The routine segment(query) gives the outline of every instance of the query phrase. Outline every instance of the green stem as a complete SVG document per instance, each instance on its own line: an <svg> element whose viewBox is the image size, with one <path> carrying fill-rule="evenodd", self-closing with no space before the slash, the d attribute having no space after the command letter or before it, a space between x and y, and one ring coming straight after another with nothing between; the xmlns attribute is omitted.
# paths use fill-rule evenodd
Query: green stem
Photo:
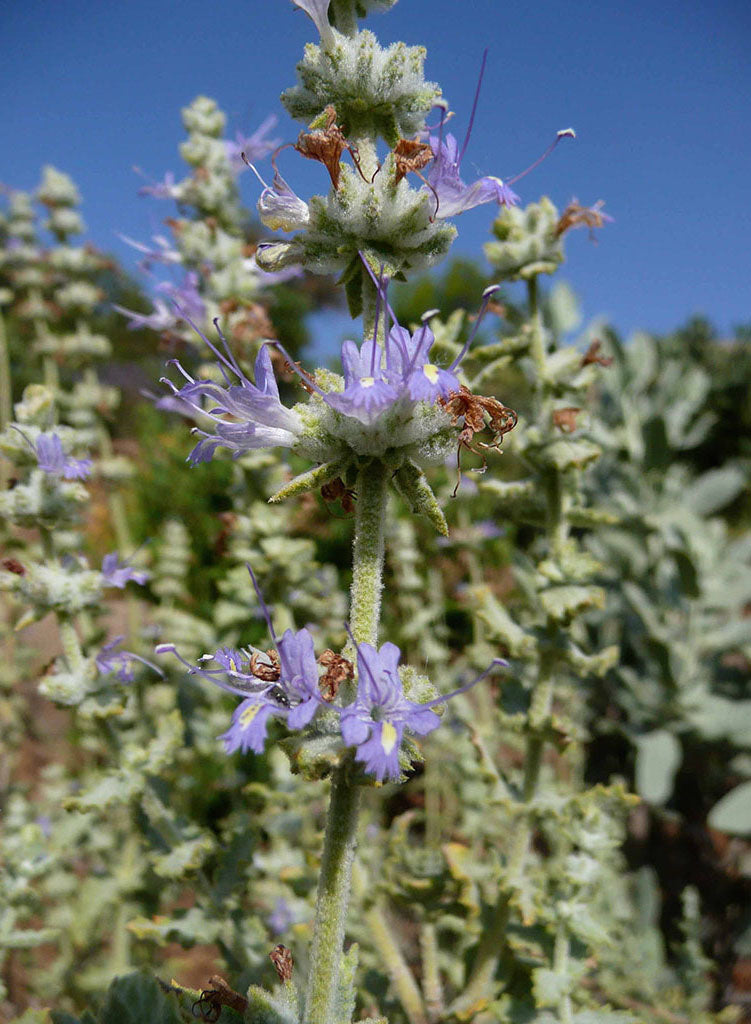
<svg viewBox="0 0 751 1024"><path fill-rule="evenodd" d="M383 909L378 901L365 909L363 916L371 941L378 952L390 978L406 1016L410 1024L428 1024L427 1018L421 992L405 959ZM361 864L356 863L353 872L353 887L357 897L364 901L367 895L367 877Z"/></svg>
<svg viewBox="0 0 751 1024"><path fill-rule="evenodd" d="M352 633L357 643L366 642L375 645L377 642L381 600L384 552L384 531L387 491L387 470L383 464L375 460L366 465L359 471L356 484L356 514L353 559L350 620Z"/></svg>
<svg viewBox="0 0 751 1024"><path fill-rule="evenodd" d="M360 790L350 777L350 764L348 760L336 769L332 777L331 792L317 896L316 911L304 1020L309 1024L333 1024L351 882L351 874L356 844L357 818Z"/></svg>
<svg viewBox="0 0 751 1024"><path fill-rule="evenodd" d="M315 921L304 1019L307 1024L333 1024L351 883L352 868L355 852L360 788L351 777L351 761L347 758L333 773L317 896ZM353 558L353 578L351 592L351 630L356 642L377 643L382 585L387 479L387 469L377 460L360 469L356 486L357 500Z"/></svg>
<svg viewBox="0 0 751 1024"><path fill-rule="evenodd" d="M4 428L12 419L12 382L7 337L2 316L0 314L0 429Z"/></svg>
<svg viewBox="0 0 751 1024"><path fill-rule="evenodd" d="M437 1022L444 1016L444 999L438 957L438 943L436 927L433 923L426 922L421 926L420 939L423 973L423 987L428 1018L429 1022Z"/></svg>

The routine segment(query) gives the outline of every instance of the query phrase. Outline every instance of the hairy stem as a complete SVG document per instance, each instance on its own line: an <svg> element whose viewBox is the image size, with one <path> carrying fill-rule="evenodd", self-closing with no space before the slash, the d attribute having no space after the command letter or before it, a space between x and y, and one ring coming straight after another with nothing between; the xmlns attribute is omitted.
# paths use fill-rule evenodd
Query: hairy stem
<svg viewBox="0 0 751 1024"><path fill-rule="evenodd" d="M355 853L360 789L351 776L351 760L347 759L333 772L321 868L318 884L315 922L304 1020L309 1024L332 1024L335 1011L347 911L350 896L352 867ZM351 594L351 628L355 641L377 644L382 584L387 473L381 462L374 461L360 470L357 482L357 504L353 556L353 578Z"/></svg>

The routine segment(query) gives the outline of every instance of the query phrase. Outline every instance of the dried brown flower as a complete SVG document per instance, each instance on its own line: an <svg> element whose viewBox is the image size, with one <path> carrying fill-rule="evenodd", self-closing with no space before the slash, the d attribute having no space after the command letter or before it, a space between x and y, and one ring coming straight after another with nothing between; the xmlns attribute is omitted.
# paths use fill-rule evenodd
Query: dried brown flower
<svg viewBox="0 0 751 1024"><path fill-rule="evenodd" d="M318 662L328 670L319 680L319 688L324 701L331 702L336 698L339 688L343 682L354 678L354 667L352 662L330 649L326 649L318 658Z"/></svg>
<svg viewBox="0 0 751 1024"><path fill-rule="evenodd" d="M579 407L564 407L553 411L552 416L553 425L565 433L571 433L577 428L576 419L581 410Z"/></svg>
<svg viewBox="0 0 751 1024"><path fill-rule="evenodd" d="M599 354L602 344L600 340L594 339L583 357L581 364L582 368L588 365L595 363L607 367L613 363L613 358L604 356Z"/></svg>
<svg viewBox="0 0 751 1024"><path fill-rule="evenodd" d="M601 211L605 201L599 200L591 207L583 207L575 197L564 210L555 228L555 236L559 237L572 228L587 226L590 230L590 238L594 239L594 228L602 228L606 222L613 221L610 216Z"/></svg>
<svg viewBox="0 0 751 1024"><path fill-rule="evenodd" d="M269 954L269 956L274 966L280 981L285 982L291 980L293 971L293 958L290 950L282 944L277 944Z"/></svg>
<svg viewBox="0 0 751 1024"><path fill-rule="evenodd" d="M341 174L340 161L343 151L349 152L357 169L363 180L367 180L360 167L357 149L348 142L342 131L336 123L336 109L330 104L325 109L327 127L309 132L301 131L293 148L304 157L318 161L325 165L330 175L333 187L338 190Z"/></svg>
<svg viewBox="0 0 751 1024"><path fill-rule="evenodd" d="M356 496L354 491L346 487L343 480L338 477L321 487L321 495L324 501L328 504L338 500L340 501L342 508L346 515L354 515L355 507L354 501Z"/></svg>
<svg viewBox="0 0 751 1024"><path fill-rule="evenodd" d="M499 447L505 434L514 428L518 420L517 413L493 397L473 394L466 386L462 385L459 392L455 392L446 399L439 399L440 403L456 424L461 417L465 421L459 434L459 443L457 451L457 460L458 480L452 496L455 496L461 481L461 451L463 447L480 456L483 461L483 470L486 465L485 451ZM474 435L487 427L493 433L493 439L489 444L480 441L474 442Z"/></svg>
<svg viewBox="0 0 751 1024"><path fill-rule="evenodd" d="M278 681L281 675L281 667L279 653L273 649L269 649L266 652L267 663L261 660L262 656L260 652L255 651L251 654L250 661L250 672L259 679L268 682L274 682Z"/></svg>

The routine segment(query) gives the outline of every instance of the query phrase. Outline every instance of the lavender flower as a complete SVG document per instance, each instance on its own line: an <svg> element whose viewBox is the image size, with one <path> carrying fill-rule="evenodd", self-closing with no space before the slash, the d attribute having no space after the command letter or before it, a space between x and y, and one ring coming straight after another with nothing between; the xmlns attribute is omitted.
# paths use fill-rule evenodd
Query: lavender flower
<svg viewBox="0 0 751 1024"><path fill-rule="evenodd" d="M173 172L167 171L162 182L155 182L152 184L143 186L137 190L139 195L147 195L159 199L172 199L180 201L182 191L180 185L176 183Z"/></svg>
<svg viewBox="0 0 751 1024"><path fill-rule="evenodd" d="M151 668L161 676L163 676L162 670L150 661L134 653L122 650L118 652L114 650L125 638L121 635L116 637L102 647L95 659L97 669L101 675L107 675L115 672L119 681L127 683L132 682L135 676L135 662L139 662Z"/></svg>
<svg viewBox="0 0 751 1024"><path fill-rule="evenodd" d="M437 202L435 216L444 219L453 217L477 206L494 201L500 206L512 206L518 204L520 199L510 186L535 168L548 156L563 137L575 137L574 129L566 129L558 132L554 141L542 155L522 172L505 181L495 176L485 176L467 186L461 178L459 168L468 146L476 111L487 58L487 50L485 50L468 127L461 150L455 137L450 133L442 138L443 118L441 122L441 132L438 137L430 136L430 145L435 158L428 175L428 186Z"/></svg>
<svg viewBox="0 0 751 1024"><path fill-rule="evenodd" d="M277 125L277 119L276 115L269 115L251 136L244 136L240 131L236 132L235 140L225 140L225 148L231 170L236 174L240 174L247 168L248 164L260 159L280 146L282 139L269 139L265 137Z"/></svg>
<svg viewBox="0 0 751 1024"><path fill-rule="evenodd" d="M112 308L128 318L127 329L134 330L145 328L160 332L169 330L176 325L177 319L173 311L160 299L155 299L152 313L144 314L113 304Z"/></svg>
<svg viewBox="0 0 751 1024"><path fill-rule="evenodd" d="M92 459L76 459L64 453L61 440L57 434L40 433L37 438L36 443L32 444L38 461L39 468L49 475L62 477L67 480L76 479L85 479L90 475L93 465Z"/></svg>
<svg viewBox="0 0 751 1024"><path fill-rule="evenodd" d="M152 236L155 246L149 246L124 235L119 235L122 241L144 254L145 258L140 264L142 268L148 269L152 263L175 264L182 264L182 257L179 251L173 247L169 240L164 235L156 235Z"/></svg>
<svg viewBox="0 0 751 1024"><path fill-rule="evenodd" d="M178 389L167 377L161 379L172 391L173 395L203 415L209 416L216 423L215 433L194 430L203 437L190 453L188 460L191 465L210 460L218 447L228 447L236 457L249 450L260 448L293 445L302 431L302 423L296 413L282 405L267 348L263 345L257 356L255 366L255 383L251 382L240 368L215 320L224 352L217 349L186 315L187 320L216 356L225 381L224 386L212 381L194 379L177 360L170 361L188 382ZM214 403L210 411L205 411L199 402L204 396ZM240 383L231 383L234 375Z"/></svg>
<svg viewBox="0 0 751 1024"><path fill-rule="evenodd" d="M330 4L330 0L291 0L295 5L307 13L314 23L319 33L321 40L321 44L325 47L329 47L334 41L335 37L328 20L328 9Z"/></svg>
<svg viewBox="0 0 751 1024"><path fill-rule="evenodd" d="M417 703L405 697L398 669L401 651L394 643L387 642L377 651L371 644L363 643L357 645L358 689L355 701L341 710L341 731L345 744L356 747L356 760L362 763L366 772L374 775L379 782L387 778L395 781L400 775L399 753L406 729L418 735L426 735L438 727L441 718L431 709L465 691L485 677L494 667L508 663L497 658L483 674L464 687L425 703Z"/></svg>
<svg viewBox="0 0 751 1024"><path fill-rule="evenodd" d="M126 562L120 563L118 553L111 553L104 556L101 571L105 585L123 589L130 580L140 585L145 584L149 577L149 573L134 569Z"/></svg>
<svg viewBox="0 0 751 1024"><path fill-rule="evenodd" d="M181 284L177 285L167 281L159 283L158 290L168 295L174 305L187 315L196 320L200 321L205 317L206 311L205 304L199 290L200 277L196 271L189 271Z"/></svg>
<svg viewBox="0 0 751 1024"><path fill-rule="evenodd" d="M310 215L308 205L296 195L280 174L272 159L272 165L274 165L274 176L272 186L268 186L251 162L249 166L264 187L257 203L258 214L263 224L271 230L295 231L307 227Z"/></svg>
<svg viewBox="0 0 751 1024"><path fill-rule="evenodd" d="M306 628L295 632L288 629L280 639L276 636L271 619L252 570L248 567L271 636L279 655L278 677L268 681L252 671L254 666L262 675L275 676L272 662L264 663L264 673L248 651L225 647L200 659L200 665L193 665L182 658L173 644L163 644L156 647L157 653L173 653L191 673L200 675L224 689L245 698L235 710L229 730L221 736L227 753L250 750L260 754L264 749L269 718L284 718L289 729L298 730L308 725L324 702L318 687L319 667L316 661L312 636ZM214 661L220 666L217 670L202 667L205 663Z"/></svg>

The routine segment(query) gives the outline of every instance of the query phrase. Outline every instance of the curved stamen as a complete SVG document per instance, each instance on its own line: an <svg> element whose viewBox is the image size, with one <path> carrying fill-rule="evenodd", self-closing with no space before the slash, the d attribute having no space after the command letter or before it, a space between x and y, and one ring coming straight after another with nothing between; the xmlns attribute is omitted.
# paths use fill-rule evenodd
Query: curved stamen
<svg viewBox="0 0 751 1024"><path fill-rule="evenodd" d="M485 48L482 59L480 72L476 89L472 108L469 122L462 148L458 157L456 167L460 165L468 145L473 125L477 107L488 54L488 48Z"/></svg>
<svg viewBox="0 0 751 1024"><path fill-rule="evenodd" d="M483 291L483 301L472 329L461 351L449 367L450 372L455 370L465 356L476 335L482 320L487 310L491 297L500 287L500 285L491 285Z"/></svg>
<svg viewBox="0 0 751 1024"><path fill-rule="evenodd" d="M280 342L276 341L269 341L264 344L274 347L280 351L284 357L291 370L299 376L304 383L305 387L312 390L326 401L327 395L315 382L311 376L303 372L295 362Z"/></svg>
<svg viewBox="0 0 751 1024"><path fill-rule="evenodd" d="M254 165L247 159L246 155L243 151L240 155L242 160L246 165L250 169L251 169L265 190L270 188L269 187L260 174Z"/></svg>
<svg viewBox="0 0 751 1024"><path fill-rule="evenodd" d="M220 336L229 354L229 359L208 339L189 316L183 311L179 304L173 303L180 315L191 327L207 345L219 361L222 366L226 366L237 376L242 380L250 383L232 355L228 348L226 340L220 331Z"/></svg>
<svg viewBox="0 0 751 1024"><path fill-rule="evenodd" d="M524 171L505 181L505 184L509 186L524 177L541 163L550 155L562 138L568 137L572 138L576 138L576 132L571 128L557 131L556 137L543 153L540 157L539 157L528 167Z"/></svg>
<svg viewBox="0 0 751 1024"><path fill-rule="evenodd" d="M380 354L380 347L378 343L378 330L382 298L382 289L384 264L380 265L379 279L376 291L375 322L371 355L370 368L370 375L373 379L375 375L376 352ZM381 368L379 366L379 376Z"/></svg>
<svg viewBox="0 0 751 1024"><path fill-rule="evenodd" d="M275 633L269 610L264 600L261 590L250 564L246 563L246 567L250 575L262 612L275 645L278 647L279 641Z"/></svg>
<svg viewBox="0 0 751 1024"><path fill-rule="evenodd" d="M175 645L171 643L166 643L155 646L155 653L159 654L172 653L187 668L190 675L199 675L226 691L238 696L246 697L250 694L261 694L270 688L265 683L259 690L250 690L246 687L233 686L222 678L223 675L232 674L231 670L222 669L214 670L201 669L186 660L178 651ZM235 673L238 677L241 673ZM254 679L257 677L249 677Z"/></svg>
<svg viewBox="0 0 751 1024"><path fill-rule="evenodd" d="M424 707L428 708L447 701L460 694L467 691L485 678L498 666L507 667L509 663L504 659L495 657L486 670L469 683L447 694L425 703L419 705L420 709Z"/></svg>

